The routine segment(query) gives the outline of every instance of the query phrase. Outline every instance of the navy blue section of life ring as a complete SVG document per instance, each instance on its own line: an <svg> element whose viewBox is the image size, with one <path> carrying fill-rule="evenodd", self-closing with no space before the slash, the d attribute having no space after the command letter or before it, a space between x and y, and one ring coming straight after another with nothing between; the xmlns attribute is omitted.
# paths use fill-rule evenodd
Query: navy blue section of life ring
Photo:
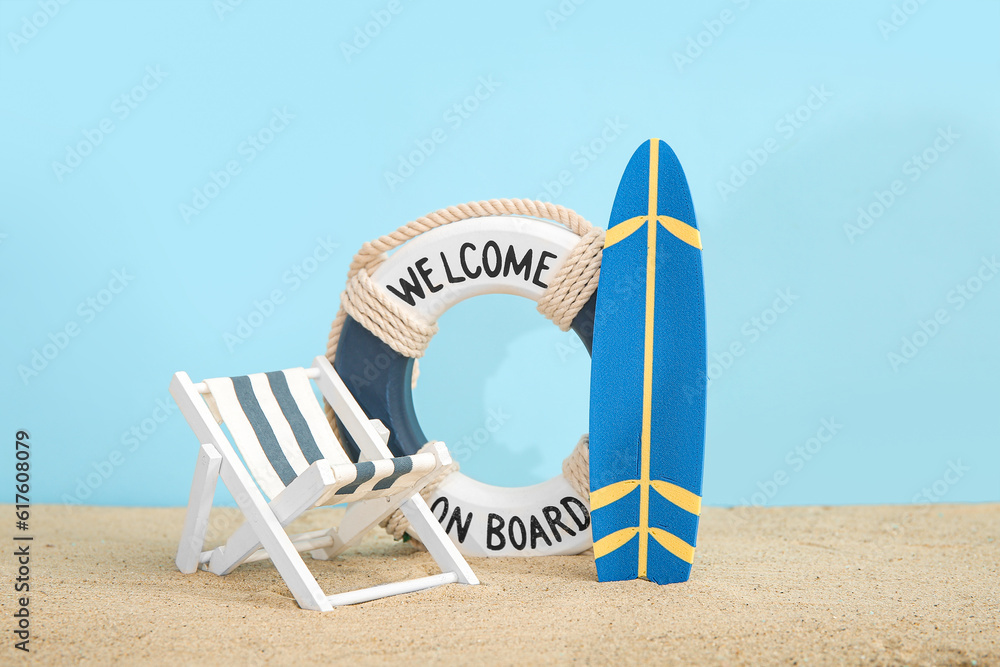
<svg viewBox="0 0 1000 667"><path fill-rule="evenodd" d="M414 410L411 387L413 359L399 354L349 316L345 320L338 343L334 367L352 394L370 419L379 419L390 431L389 448L395 457L414 454L427 442ZM591 354L596 303L596 292L576 316L571 327ZM345 436L344 446L353 461L358 461L359 450L353 439L338 418L341 435Z"/></svg>

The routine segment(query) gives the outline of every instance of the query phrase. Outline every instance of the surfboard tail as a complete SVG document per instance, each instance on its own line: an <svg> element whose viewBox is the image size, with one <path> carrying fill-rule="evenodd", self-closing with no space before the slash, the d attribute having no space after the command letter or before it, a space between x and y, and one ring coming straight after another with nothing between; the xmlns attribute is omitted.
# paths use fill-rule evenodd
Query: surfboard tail
<svg viewBox="0 0 1000 667"><path fill-rule="evenodd" d="M676 484L656 479L649 481L648 522L644 527L640 521L642 480L627 480L610 485L591 493L591 513L595 526L620 526L623 520L634 519L631 524L608 533L597 532L594 549L599 581L606 581L645 578L660 584L688 581L693 563L701 505L700 497ZM645 543L645 559L640 557L643 539Z"/></svg>
<svg viewBox="0 0 1000 667"><path fill-rule="evenodd" d="M660 585L685 582L689 580L692 568L692 562L678 556L673 552L672 537L667 533L662 537L657 536L656 532L652 531L646 535L647 545L647 561L646 574L643 578L638 575L638 554L639 538L638 529L626 529L633 534L625 543L614 551L597 558L598 575L599 581L618 581L644 578ZM693 559L693 549L690 557Z"/></svg>

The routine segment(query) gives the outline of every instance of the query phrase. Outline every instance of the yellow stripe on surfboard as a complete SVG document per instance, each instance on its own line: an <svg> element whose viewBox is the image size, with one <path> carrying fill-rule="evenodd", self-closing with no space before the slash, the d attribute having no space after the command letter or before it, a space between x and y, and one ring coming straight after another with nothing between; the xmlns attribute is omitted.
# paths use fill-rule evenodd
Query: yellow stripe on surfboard
<svg viewBox="0 0 1000 667"><path fill-rule="evenodd" d="M640 503L639 512L638 577L646 579L647 573L648 540L649 528L649 497L652 407L655 295L656 255L656 244L657 224L647 224L647 270L646 280L643 396L640 465ZM655 220L657 215L658 179L658 156L659 140L654 138L650 142L649 182L648 191L648 221Z"/></svg>
<svg viewBox="0 0 1000 667"><path fill-rule="evenodd" d="M680 538L666 531L656 527L650 527L647 532L665 549L674 555L688 563L693 563L695 548ZM614 532L597 541L594 545L594 551L595 559L602 557L614 551L628 543L634 536L640 532L640 528L630 527Z"/></svg>
<svg viewBox="0 0 1000 667"><path fill-rule="evenodd" d="M701 497L682 487L666 481L652 479L649 483L658 494L668 501L692 514L700 515L701 503ZM590 493L591 512L616 502L631 493L639 484L640 480L623 480L606 486Z"/></svg>
<svg viewBox="0 0 1000 667"><path fill-rule="evenodd" d="M639 483L639 480L625 480L608 485L595 491L591 492L590 497L591 510L592 512L602 507L606 506L619 500L634 490Z"/></svg>
<svg viewBox="0 0 1000 667"><path fill-rule="evenodd" d="M668 216L657 216L658 222L669 232L682 241L698 249L702 249L701 239L699 230L692 226L678 219Z"/></svg>
<svg viewBox="0 0 1000 667"><path fill-rule="evenodd" d="M671 483L659 480L652 480L651 485L663 498L692 514L700 515L701 505L701 497L682 487Z"/></svg>
<svg viewBox="0 0 1000 667"><path fill-rule="evenodd" d="M618 242L626 238L639 229L647 220L648 216L636 216L611 227L606 233L605 242L605 248L609 247Z"/></svg>
<svg viewBox="0 0 1000 667"><path fill-rule="evenodd" d="M650 532L657 542L669 552L688 563L693 563L694 554L695 548L684 541L680 538L668 532L652 526Z"/></svg>
<svg viewBox="0 0 1000 667"><path fill-rule="evenodd" d="M700 233L698 229L678 219L668 216L656 216L656 220L668 231L682 241L698 249L702 249ZM639 229L649 218L648 216L635 216L612 227L606 232L605 249L623 240Z"/></svg>
<svg viewBox="0 0 1000 667"><path fill-rule="evenodd" d="M649 534L665 549L687 563L694 563L694 547L675 535L653 525L649 530ZM594 542L594 558L600 558L622 547L640 532L638 528L622 528Z"/></svg>
<svg viewBox="0 0 1000 667"><path fill-rule="evenodd" d="M626 543L634 536L638 533L638 529L634 527L619 530L606 536L593 544L595 559L599 558L617 549Z"/></svg>

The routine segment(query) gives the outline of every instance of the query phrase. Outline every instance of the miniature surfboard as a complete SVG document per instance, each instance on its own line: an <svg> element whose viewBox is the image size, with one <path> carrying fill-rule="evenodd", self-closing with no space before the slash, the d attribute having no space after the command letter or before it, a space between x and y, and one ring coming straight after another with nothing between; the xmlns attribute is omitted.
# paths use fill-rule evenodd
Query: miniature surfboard
<svg viewBox="0 0 1000 667"><path fill-rule="evenodd" d="M598 288L591 375L589 460L593 541L599 582L643 578L661 584L688 581L693 560L701 503L705 429L706 349L701 244L687 182L677 157L665 143L654 138L640 146L630 160L617 191L605 243Z"/></svg>

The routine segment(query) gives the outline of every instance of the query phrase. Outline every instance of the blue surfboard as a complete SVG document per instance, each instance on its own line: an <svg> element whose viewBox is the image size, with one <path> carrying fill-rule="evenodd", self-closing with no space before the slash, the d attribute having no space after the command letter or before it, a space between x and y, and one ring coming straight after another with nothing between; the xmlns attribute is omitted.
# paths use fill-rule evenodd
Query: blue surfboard
<svg viewBox="0 0 1000 667"><path fill-rule="evenodd" d="M589 456L593 542L599 582L643 578L661 584L688 581L693 561L701 504L705 430L706 350L704 297L700 239L688 185L677 157L666 143L654 138L640 146L630 160L618 188L607 233L598 286L591 373Z"/></svg>

